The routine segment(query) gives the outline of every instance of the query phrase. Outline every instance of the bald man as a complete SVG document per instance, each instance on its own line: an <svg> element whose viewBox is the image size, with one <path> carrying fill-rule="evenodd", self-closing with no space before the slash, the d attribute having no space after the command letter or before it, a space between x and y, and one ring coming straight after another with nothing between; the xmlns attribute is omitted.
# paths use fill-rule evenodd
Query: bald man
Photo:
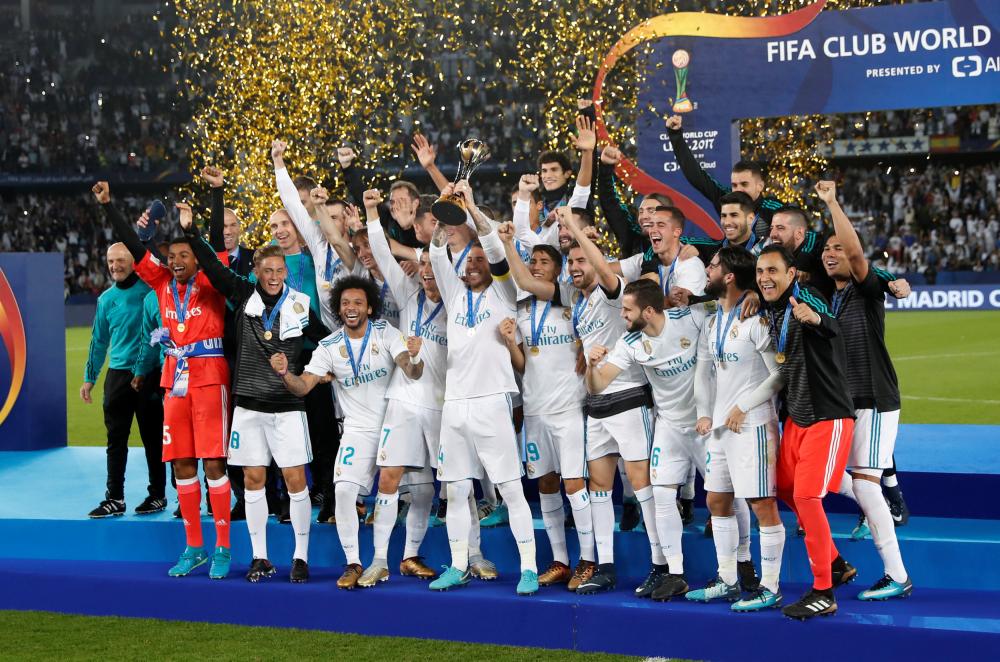
<svg viewBox="0 0 1000 662"><path fill-rule="evenodd" d="M87 405L92 402L91 393L106 359L110 355L104 386L103 410L107 435L107 482L105 498L88 516L96 519L123 515L125 511L124 486L129 436L134 415L137 421L146 457L149 478L147 498L135 509L136 514L144 515L161 511L166 507L165 492L165 466L162 461L162 437L163 409L158 390L158 379L146 379L132 374L141 345L150 341L142 335L143 299L151 289L135 274L133 257L122 242L108 247L107 264L113 285L99 296L94 322L83 384L80 389L80 397Z"/></svg>

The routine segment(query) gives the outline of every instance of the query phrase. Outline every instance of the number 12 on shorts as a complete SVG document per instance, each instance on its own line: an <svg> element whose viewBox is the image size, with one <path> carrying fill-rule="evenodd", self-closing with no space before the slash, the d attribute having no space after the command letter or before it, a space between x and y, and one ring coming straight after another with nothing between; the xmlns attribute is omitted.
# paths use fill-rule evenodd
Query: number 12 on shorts
<svg viewBox="0 0 1000 662"><path fill-rule="evenodd" d="M339 453L339 462L340 464L352 466L353 464L351 460L355 453L354 447L348 446L341 446Z"/></svg>

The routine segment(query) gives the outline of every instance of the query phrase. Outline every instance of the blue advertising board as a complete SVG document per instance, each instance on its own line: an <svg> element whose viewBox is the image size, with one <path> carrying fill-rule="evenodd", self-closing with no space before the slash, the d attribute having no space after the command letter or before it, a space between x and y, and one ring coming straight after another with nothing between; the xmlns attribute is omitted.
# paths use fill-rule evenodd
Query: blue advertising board
<svg viewBox="0 0 1000 662"><path fill-rule="evenodd" d="M886 310L907 311L944 310L1000 310L1000 284L988 285L956 285L923 285L913 286L911 295L904 299L897 300L891 297L886 297Z"/></svg>

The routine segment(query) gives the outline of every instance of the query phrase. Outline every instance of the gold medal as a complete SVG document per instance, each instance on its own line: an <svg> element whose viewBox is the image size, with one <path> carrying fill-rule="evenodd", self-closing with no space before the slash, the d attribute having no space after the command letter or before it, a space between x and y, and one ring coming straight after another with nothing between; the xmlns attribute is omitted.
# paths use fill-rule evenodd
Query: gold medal
<svg viewBox="0 0 1000 662"><path fill-rule="evenodd" d="M264 332L263 336L265 340L271 340L273 335L271 331L269 330L268 330Z"/></svg>
<svg viewBox="0 0 1000 662"><path fill-rule="evenodd" d="M331 289L332 285L329 281L324 281L322 284L323 290L327 290Z"/></svg>
<svg viewBox="0 0 1000 662"><path fill-rule="evenodd" d="M177 325L177 331L182 333L186 330L186 326L184 322L179 322Z"/></svg>
<svg viewBox="0 0 1000 662"><path fill-rule="evenodd" d="M575 344L577 348L581 348L582 346L582 340L578 338L578 339L575 340Z"/></svg>
<svg viewBox="0 0 1000 662"><path fill-rule="evenodd" d="M775 356L776 363L780 364L784 364L786 360L786 356L784 352L777 352Z"/></svg>
<svg viewBox="0 0 1000 662"><path fill-rule="evenodd" d="M767 318L763 316L759 316L758 318L760 322L761 325L765 327L769 325L768 319Z"/></svg>
<svg viewBox="0 0 1000 662"><path fill-rule="evenodd" d="M536 345L532 345L534 346L531 346L529 351L534 355L538 355L540 351L539 347Z"/></svg>
<svg viewBox="0 0 1000 662"><path fill-rule="evenodd" d="M348 354L347 349L345 345L341 345L343 346L340 346L340 353L343 358L348 358Z"/></svg>

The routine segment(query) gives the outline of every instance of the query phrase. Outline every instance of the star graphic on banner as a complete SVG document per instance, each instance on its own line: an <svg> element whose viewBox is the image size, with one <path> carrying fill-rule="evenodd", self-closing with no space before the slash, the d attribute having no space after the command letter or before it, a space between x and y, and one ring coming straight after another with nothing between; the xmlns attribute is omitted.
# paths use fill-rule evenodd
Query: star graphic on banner
<svg viewBox="0 0 1000 662"><path fill-rule="evenodd" d="M912 143L914 150L926 150L925 140L921 138L915 138Z"/></svg>
<svg viewBox="0 0 1000 662"><path fill-rule="evenodd" d="M883 140L878 143L878 147L880 152L887 152L890 146L890 142L886 140Z"/></svg>
<svg viewBox="0 0 1000 662"><path fill-rule="evenodd" d="M860 153L868 153L872 151L873 145L869 141L865 141L860 147Z"/></svg>
<svg viewBox="0 0 1000 662"><path fill-rule="evenodd" d="M856 146L854 142L852 141L853 142L849 142L846 146L846 151L849 153L854 153L856 150Z"/></svg>

